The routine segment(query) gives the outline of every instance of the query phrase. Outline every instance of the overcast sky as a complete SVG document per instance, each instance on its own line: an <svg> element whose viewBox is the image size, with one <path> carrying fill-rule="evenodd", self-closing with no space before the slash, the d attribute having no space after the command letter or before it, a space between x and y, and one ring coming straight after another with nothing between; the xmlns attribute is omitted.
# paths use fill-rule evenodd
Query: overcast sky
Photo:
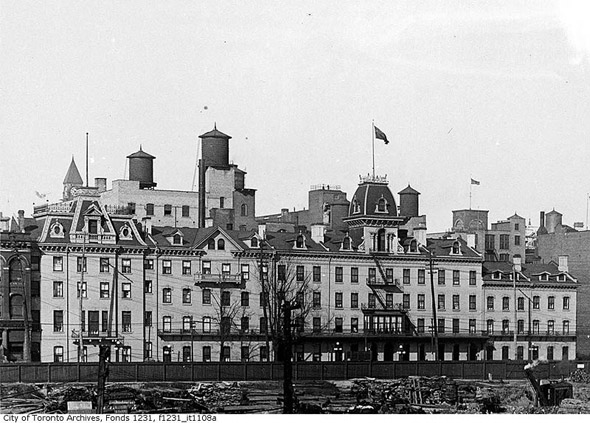
<svg viewBox="0 0 590 423"><path fill-rule="evenodd" d="M10 215L23 208L30 216L33 203L43 203L36 191L53 201L61 199L62 182L73 154L84 178L85 133L90 132L90 179L106 177L109 183L125 176L125 156L142 148L155 156L155 178L159 188L191 190L199 135L214 127L232 136L229 157L247 172L246 186L257 189L257 214L307 206L307 192L311 184L339 184L352 197L360 175L371 172L371 121L387 134L390 144L376 143L376 172L387 175L394 194L409 184L421 193L421 213L427 214L429 231L441 231L451 226L451 210L469 207L470 177L482 182L473 188L473 206L489 210L493 221L518 213L537 224L540 210L564 212L564 222L585 221L590 180L588 135L590 131L590 9L581 2L365 1L316 1L278 2L181 1L167 2L119 1L30 2L1 0L0 11L0 211Z"/></svg>

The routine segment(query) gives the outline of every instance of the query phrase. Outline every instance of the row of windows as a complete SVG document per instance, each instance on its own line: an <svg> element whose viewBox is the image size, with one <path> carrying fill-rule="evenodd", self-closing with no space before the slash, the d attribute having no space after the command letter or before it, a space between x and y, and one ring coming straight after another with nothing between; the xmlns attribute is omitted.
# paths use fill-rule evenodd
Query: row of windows
<svg viewBox="0 0 590 423"><path fill-rule="evenodd" d="M540 296L533 296L532 300L527 297L526 299L529 299L529 306L532 306L532 309L539 310L541 305ZM486 300L486 307L488 311L493 311L495 308L495 297L489 295ZM511 297L505 296L502 299L502 310L505 311L509 310L510 308ZM547 296L547 310L555 310L555 296ZM563 310L570 310L570 296L563 296L561 305ZM517 297L517 310L524 310L525 308L525 297Z"/></svg>
<svg viewBox="0 0 590 423"><path fill-rule="evenodd" d="M532 320L529 327L525 329L525 320L519 318L516 329L518 334L524 334L528 332L532 334L541 334L558 335L556 334L566 335L570 334L570 320L563 320L560 333L556 331L556 320L548 320L545 326L542 330L540 320ZM515 329L510 327L510 320L504 319L501 323L501 333L508 334ZM486 323L487 333L495 333L497 328L493 319L488 319Z"/></svg>
<svg viewBox="0 0 590 423"><path fill-rule="evenodd" d="M555 360L555 346L546 346L546 360ZM539 346L532 346L530 353L530 359L535 360L539 359ZM501 352L502 350L502 359L505 360L511 359L509 346L503 346ZM524 350L525 350L523 346L517 346L516 360L524 360ZM569 346L562 346L562 355L561 360L569 360ZM493 359L493 352L489 352L487 359Z"/></svg>
<svg viewBox="0 0 590 423"><path fill-rule="evenodd" d="M101 332L108 332L110 324L108 311L88 311L82 310L80 326L83 332L88 331L90 335L97 335ZM64 332L64 310L53 310L53 332ZM132 332L131 311L122 311L121 316L121 330L125 333Z"/></svg>
<svg viewBox="0 0 590 423"><path fill-rule="evenodd" d="M240 347L240 358L242 362L250 361L255 355L255 348L246 345ZM191 346L183 346L178 358L184 362L190 362L194 360L192 348ZM206 345L202 347L201 361L205 362L210 362L212 359L212 347ZM231 361L231 347L226 345L221 348L220 355L220 361L227 362ZM165 345L162 350L162 357L164 362L172 362L173 348L169 345ZM152 359L153 347L151 342L146 342L144 346L144 359L148 360ZM260 361L266 361L268 357L266 346L258 346L258 356ZM179 357L181 353L183 357Z"/></svg>
<svg viewBox="0 0 590 423"><path fill-rule="evenodd" d="M507 250L510 249L510 234L500 234L499 237L499 249ZM495 243L495 235L491 234L485 234L485 246L486 250L496 250ZM521 235L514 235L514 246L521 246Z"/></svg>
<svg viewBox="0 0 590 423"><path fill-rule="evenodd" d="M53 350L53 362L64 362L64 346L55 346ZM122 362L131 362L131 346L120 346ZM84 346L81 351L80 362L87 362L88 350L86 346Z"/></svg>

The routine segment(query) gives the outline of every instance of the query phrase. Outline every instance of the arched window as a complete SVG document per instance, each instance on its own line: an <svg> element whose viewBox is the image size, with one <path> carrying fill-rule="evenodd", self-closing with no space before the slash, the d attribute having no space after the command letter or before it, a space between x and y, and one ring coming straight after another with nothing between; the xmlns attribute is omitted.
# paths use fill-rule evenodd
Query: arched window
<svg viewBox="0 0 590 423"><path fill-rule="evenodd" d="M351 248L351 242L350 237L345 237L342 244L342 249L345 250L350 250Z"/></svg>
<svg viewBox="0 0 590 423"><path fill-rule="evenodd" d="M258 246L258 239L255 237L254 236L251 240L251 247L253 248L257 248Z"/></svg>
<svg viewBox="0 0 590 423"><path fill-rule="evenodd" d="M241 216L247 216L248 214L248 209L247 204L242 204L241 207Z"/></svg>
<svg viewBox="0 0 590 423"><path fill-rule="evenodd" d="M410 243L410 252L416 252L418 251L417 246L417 242L416 240L412 240Z"/></svg>
<svg viewBox="0 0 590 423"><path fill-rule="evenodd" d="M298 235L296 241L296 248L304 248L304 237L302 235Z"/></svg>
<svg viewBox="0 0 590 423"><path fill-rule="evenodd" d="M460 246L459 242L454 242L452 248L452 254L461 254L460 250Z"/></svg>
<svg viewBox="0 0 590 423"><path fill-rule="evenodd" d="M217 242L217 249L220 250L224 250L225 248L225 243L224 239L219 239Z"/></svg>
<svg viewBox="0 0 590 423"><path fill-rule="evenodd" d="M360 205L356 198L356 196L353 200L353 213L360 213Z"/></svg>
<svg viewBox="0 0 590 423"><path fill-rule="evenodd" d="M208 242L208 249L211 250L215 250L215 241L214 239L210 239Z"/></svg>
<svg viewBox="0 0 590 423"><path fill-rule="evenodd" d="M22 295L18 294L15 294L10 296L10 318L22 318L23 316L23 299Z"/></svg>
<svg viewBox="0 0 590 423"><path fill-rule="evenodd" d="M386 206L386 201L382 196L378 201L377 208L377 212L385 212L387 211Z"/></svg>
<svg viewBox="0 0 590 423"><path fill-rule="evenodd" d="M386 241L385 230L385 229L381 228L377 233L377 251L381 252L386 250L385 245L386 247L385 239Z"/></svg>
<svg viewBox="0 0 590 423"><path fill-rule="evenodd" d="M173 244L176 245L181 245L182 243L181 236L179 234L175 234L173 238Z"/></svg>

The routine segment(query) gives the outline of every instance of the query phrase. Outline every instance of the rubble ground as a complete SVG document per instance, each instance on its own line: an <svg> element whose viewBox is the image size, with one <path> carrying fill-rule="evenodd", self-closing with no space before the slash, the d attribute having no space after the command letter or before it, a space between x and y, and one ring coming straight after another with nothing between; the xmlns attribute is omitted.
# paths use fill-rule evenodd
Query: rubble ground
<svg viewBox="0 0 590 423"><path fill-rule="evenodd" d="M521 414L528 413L590 413L590 375L584 372L574 372L569 379L574 388L574 398L564 400L559 407L534 407L533 391L528 381L490 381L456 380L445 377L413 377L390 380L362 378L339 381L294 381L295 403L295 413L449 413L458 414L503 413ZM280 413L282 409L282 381L249 381L245 382L143 383L111 383L106 385L105 402L105 412L120 413ZM96 384L73 383L69 384L0 384L0 413L67 413L67 401L91 401L96 406Z"/></svg>

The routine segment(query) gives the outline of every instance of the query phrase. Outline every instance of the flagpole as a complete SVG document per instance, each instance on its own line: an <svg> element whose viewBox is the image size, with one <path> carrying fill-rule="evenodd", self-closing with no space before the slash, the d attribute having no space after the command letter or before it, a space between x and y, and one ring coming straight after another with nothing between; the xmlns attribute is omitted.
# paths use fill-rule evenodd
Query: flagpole
<svg viewBox="0 0 590 423"><path fill-rule="evenodd" d="M472 206L472 187L473 183L472 182L472 178L470 174L470 187L469 204L469 210L471 210Z"/></svg>
<svg viewBox="0 0 590 423"><path fill-rule="evenodd" d="M375 133L374 120L372 120L372 171L373 181L375 178Z"/></svg>

